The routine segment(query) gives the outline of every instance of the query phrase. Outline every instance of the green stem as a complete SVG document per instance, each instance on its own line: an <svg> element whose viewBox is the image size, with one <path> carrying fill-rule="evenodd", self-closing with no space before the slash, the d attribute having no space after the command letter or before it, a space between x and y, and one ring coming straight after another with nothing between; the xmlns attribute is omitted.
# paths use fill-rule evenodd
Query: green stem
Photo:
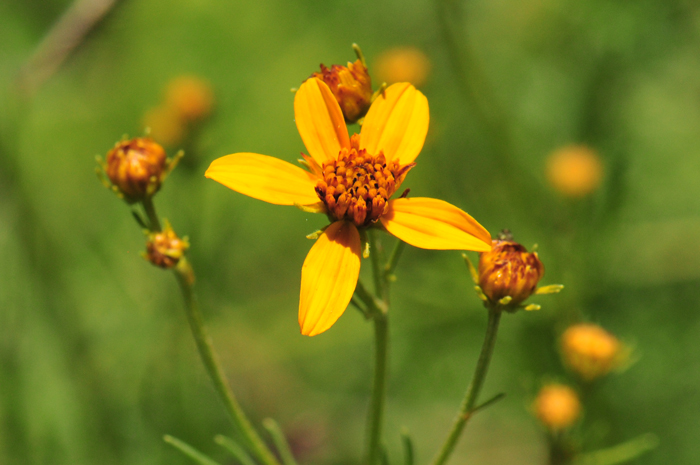
<svg viewBox="0 0 700 465"><path fill-rule="evenodd" d="M432 465L444 465L455 448L461 433L474 412L475 406L486 376L495 345L501 314L500 310L489 309L488 314L488 320L485 338L482 347L475 371L451 430L438 454L432 462Z"/></svg>
<svg viewBox="0 0 700 465"><path fill-rule="evenodd" d="M201 313L193 290L194 274L192 267L186 259L182 259L173 270L184 297L187 318L201 358L218 394L222 400L233 422L260 461L266 465L279 465L278 461L261 439L242 410L225 376L213 347L211 339L205 330ZM144 201L144 206L148 205Z"/></svg>
<svg viewBox="0 0 700 465"><path fill-rule="evenodd" d="M384 268L384 275L385 285L388 286L392 279L393 273L403 252L405 248L406 243L399 239L398 238L389 260Z"/></svg>
<svg viewBox="0 0 700 465"><path fill-rule="evenodd" d="M371 229L368 232L368 239L370 246L370 259L371 257L375 295L383 300L386 296L384 295L386 287L384 286L383 275L380 269L380 250L379 252L375 231Z"/></svg>
<svg viewBox="0 0 700 465"><path fill-rule="evenodd" d="M386 393L387 363L388 345L388 316L384 313L374 315L375 333L375 361L373 382L367 427L367 449L366 464L371 465L377 464L381 456L381 437L383 424Z"/></svg>
<svg viewBox="0 0 700 465"><path fill-rule="evenodd" d="M366 453L365 460L367 465L374 465L380 462L382 455L382 449L381 444L386 394L388 342L388 282L380 264L381 258L375 231L370 230L368 235L370 243L370 254L372 265L376 297L369 294L359 280L358 283L359 297L364 300L371 310L374 322L375 342L375 359L372 390L367 420L366 439Z"/></svg>
<svg viewBox="0 0 700 465"><path fill-rule="evenodd" d="M159 232L162 230L160 222L156 213L154 205L151 197L147 195L142 201L143 206L149 220L150 232Z"/></svg>

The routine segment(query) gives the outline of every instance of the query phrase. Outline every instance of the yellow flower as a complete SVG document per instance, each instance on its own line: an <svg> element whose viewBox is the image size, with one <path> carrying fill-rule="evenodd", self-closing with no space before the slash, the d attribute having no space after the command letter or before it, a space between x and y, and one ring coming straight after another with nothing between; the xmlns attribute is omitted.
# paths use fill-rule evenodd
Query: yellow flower
<svg viewBox="0 0 700 465"><path fill-rule="evenodd" d="M189 122L200 120L210 115L212 111L214 103L214 96L210 84L202 78L195 76L180 76L171 80L167 86L165 100L165 105L171 109L182 121Z"/></svg>
<svg viewBox="0 0 700 465"><path fill-rule="evenodd" d="M312 336L328 330L345 310L353 295L360 271L361 243L359 229L380 225L387 231L408 244L427 249L488 251L491 247L491 236L476 220L460 209L444 201L427 198L390 198L398 189L422 148L427 133L429 120L428 102L425 96L408 83L394 84L378 97L369 109L359 135L349 136L341 109L329 87L319 79L308 79L297 91L294 104L296 125L309 154L304 156L304 164L309 167L309 172L279 159L254 153L238 153L219 158L212 163L205 175L240 193L274 204L298 206L306 210L327 214L331 222L311 249L303 265L299 310L299 321L302 334Z"/></svg>
<svg viewBox="0 0 700 465"><path fill-rule="evenodd" d="M547 177L552 187L565 196L573 198L582 198L592 193L601 185L604 169L600 157L596 151L584 145L573 145L559 148L548 157L546 171Z"/></svg>
<svg viewBox="0 0 700 465"><path fill-rule="evenodd" d="M591 381L607 374L621 364L622 345L616 337L597 325L584 323L571 326L563 333L561 340L562 353L566 363L569 367L586 381Z"/></svg>
<svg viewBox="0 0 700 465"><path fill-rule="evenodd" d="M550 384L541 388L534 405L535 413L542 423L550 430L559 430L567 428L574 424L581 414L581 404L578 396L574 390L566 385L558 384Z"/></svg>
<svg viewBox="0 0 700 465"><path fill-rule="evenodd" d="M426 54L419 49L414 47L401 47L390 49L381 54L376 60L373 70L378 78L378 83L383 81L389 84L397 82L409 82L418 87L422 87L426 82L430 73L431 64L429 59Z"/></svg>

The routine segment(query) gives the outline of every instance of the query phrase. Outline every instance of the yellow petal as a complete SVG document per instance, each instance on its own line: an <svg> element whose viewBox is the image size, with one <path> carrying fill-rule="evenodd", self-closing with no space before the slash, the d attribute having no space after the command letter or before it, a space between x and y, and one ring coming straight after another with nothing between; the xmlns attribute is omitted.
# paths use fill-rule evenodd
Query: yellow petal
<svg viewBox="0 0 700 465"><path fill-rule="evenodd" d="M429 122L429 110L427 98L423 94L408 83L397 83L387 88L383 95L378 96L371 106L364 120L361 131L361 148L365 148L370 154L377 154L381 149L388 160L398 160L401 165L413 162L421 151L427 134Z"/></svg>
<svg viewBox="0 0 700 465"><path fill-rule="evenodd" d="M300 135L309 153L319 164L336 159L342 147L349 147L349 137L343 114L335 97L327 85L318 79L310 78L303 83L296 93L294 102L295 120Z"/></svg>
<svg viewBox="0 0 700 465"><path fill-rule="evenodd" d="M206 177L214 180L236 191L254 198L278 205L309 205L318 203L319 199L315 191L315 187L318 181L317 177L288 162L269 156L251 153L237 153L219 158L213 161L205 173Z"/></svg>
<svg viewBox="0 0 700 465"><path fill-rule="evenodd" d="M381 221L388 232L407 243L419 248L443 250L470 250L482 252L491 250L491 237L488 231L469 215L460 209L444 201L430 198L398 198L390 201L388 212L381 217Z"/></svg>
<svg viewBox="0 0 700 465"><path fill-rule="evenodd" d="M303 264L299 312L299 324L303 335L313 336L328 330L347 308L356 287L360 269L360 239L359 232L353 224L342 221L337 221L329 226L312 247Z"/></svg>

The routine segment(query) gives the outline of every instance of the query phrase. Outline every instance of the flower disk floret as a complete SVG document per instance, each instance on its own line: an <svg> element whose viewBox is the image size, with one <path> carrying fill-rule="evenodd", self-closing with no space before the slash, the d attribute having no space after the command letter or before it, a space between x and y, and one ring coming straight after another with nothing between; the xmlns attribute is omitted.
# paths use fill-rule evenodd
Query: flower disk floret
<svg viewBox="0 0 700 465"><path fill-rule="evenodd" d="M337 220L345 220L353 222L357 227L368 226L375 222L387 211L389 198L398 190L406 175L415 163L400 166L396 160L388 162L381 151L378 156L373 156L364 149L359 149L359 137L352 135L350 149L342 148L337 159L323 164L323 179L319 181L315 190L331 217Z"/></svg>

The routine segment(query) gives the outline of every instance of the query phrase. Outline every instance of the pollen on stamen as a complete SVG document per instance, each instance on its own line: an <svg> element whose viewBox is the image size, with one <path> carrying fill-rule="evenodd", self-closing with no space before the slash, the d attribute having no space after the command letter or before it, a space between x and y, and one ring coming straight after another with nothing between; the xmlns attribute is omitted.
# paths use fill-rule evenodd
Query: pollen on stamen
<svg viewBox="0 0 700 465"><path fill-rule="evenodd" d="M354 137L350 149L342 148L337 159L323 164L322 169L322 178L316 186L317 195L325 203L329 214L336 220L352 221L358 227L367 226L377 221L388 209L388 200L400 186L409 170L416 164L413 163L401 166L395 161L388 162L382 152L377 155L368 154L365 149L359 149Z"/></svg>

